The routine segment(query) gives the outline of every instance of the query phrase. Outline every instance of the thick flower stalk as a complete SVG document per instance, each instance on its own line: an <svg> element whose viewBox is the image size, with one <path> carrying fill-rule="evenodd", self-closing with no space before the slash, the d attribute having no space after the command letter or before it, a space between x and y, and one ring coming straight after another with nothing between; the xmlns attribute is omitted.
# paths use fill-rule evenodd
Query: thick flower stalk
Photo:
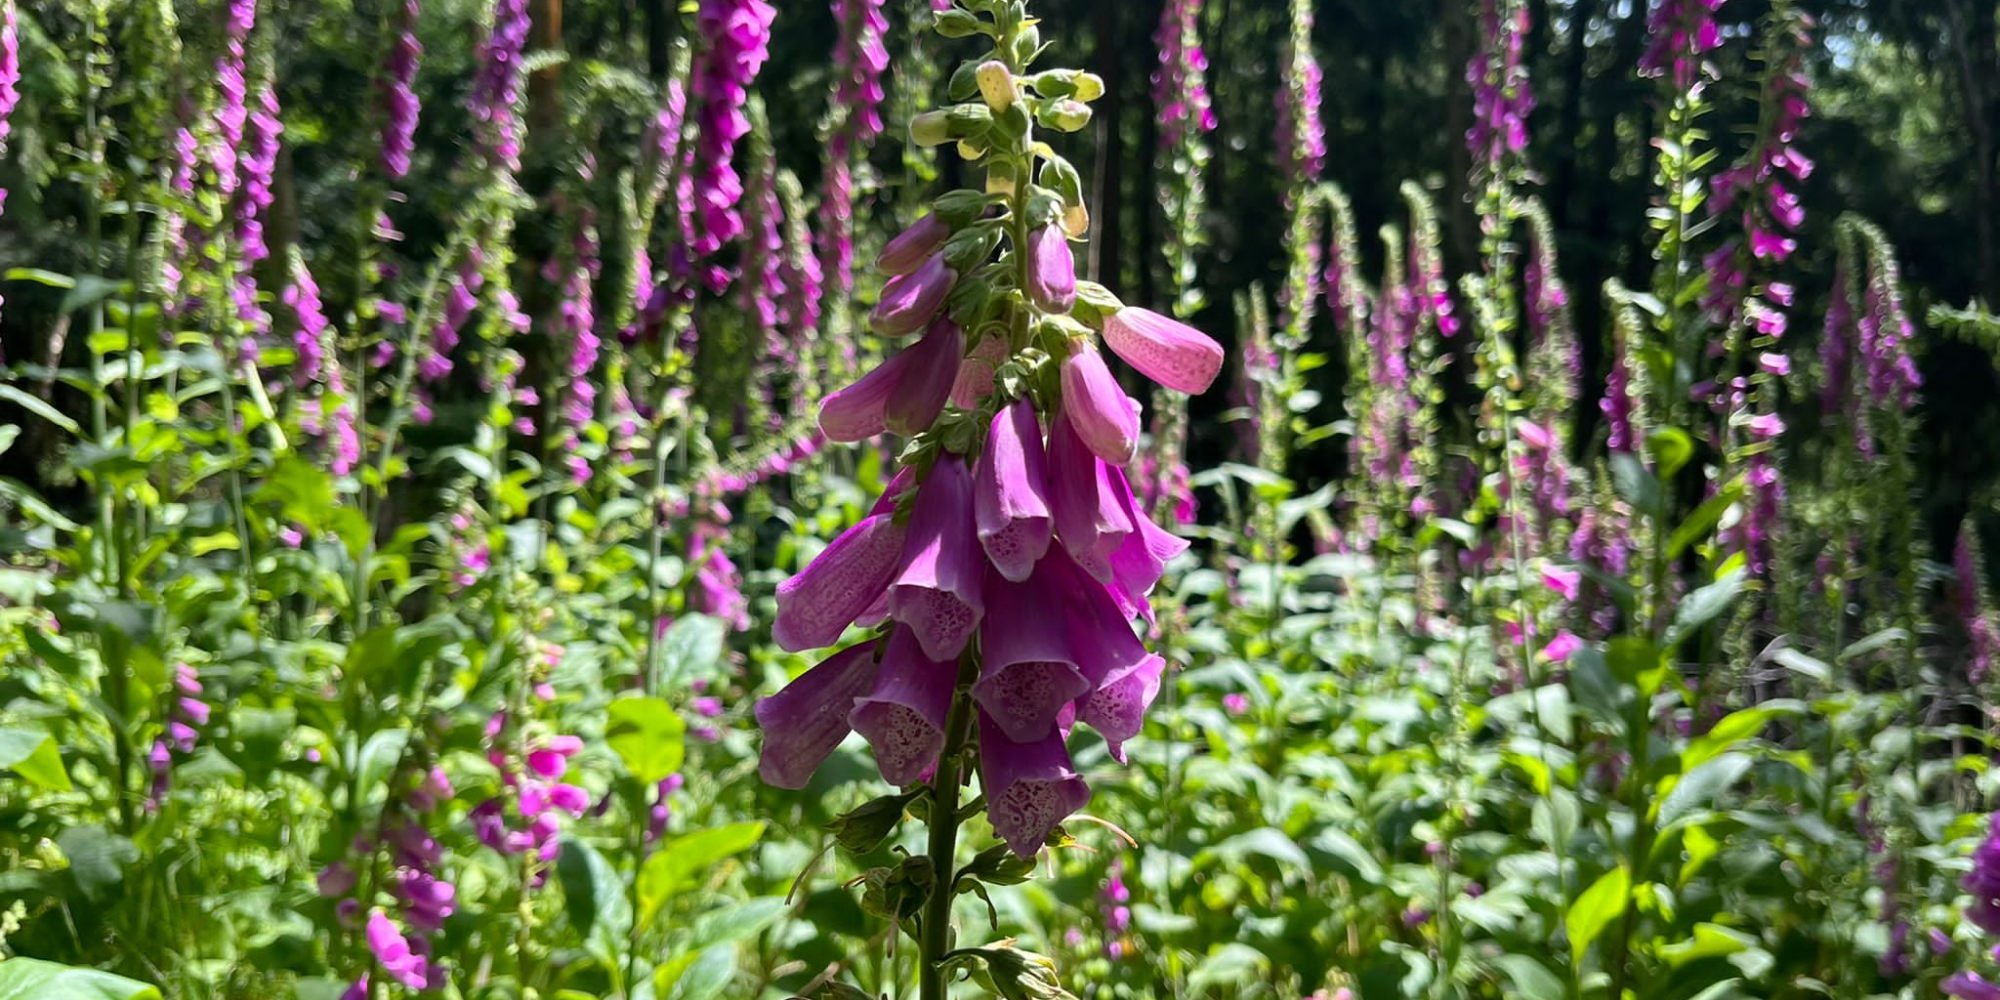
<svg viewBox="0 0 2000 1000"><path fill-rule="evenodd" d="M419 0L405 0L383 73L377 80L378 114L381 128L379 162L385 176L392 182L402 180L410 169L415 133L422 105L414 89L414 83L424 49L414 33L420 13Z"/></svg>
<svg viewBox="0 0 2000 1000"><path fill-rule="evenodd" d="M1081 182L1072 166L1035 135L1037 125L1070 133L1086 126L1100 81L1068 70L1027 71L1038 46L1023 0L974 0L937 18L943 34L993 37L994 53L965 70L977 79L977 100L916 116L910 137L927 147L954 141L986 179L985 191L953 191L884 252L881 269L892 276L870 321L878 333L915 342L822 405L821 426L831 440L861 440L888 430L907 437L906 463L869 515L778 589L773 639L789 651L842 647L755 708L765 736L759 770L769 784L800 789L851 731L868 740L884 778L930 798L929 850L887 877L938 887L913 906L923 1000L943 1000L950 965L982 962L989 974L1056 982L1045 960L1007 962L1008 947L950 949L951 902L962 874L956 864L960 788L974 759L993 833L1019 858L1030 859L1091 795L1069 754L1068 738L1078 722L1095 730L1121 761L1162 681L1164 659L1147 651L1133 620L1151 616L1149 592L1186 543L1156 526L1139 507L1123 471L1139 443L1139 408L1110 372L1104 348L1155 382L1187 393L1206 390L1223 366L1220 346L1181 322L1119 302L1106 288L1076 279L1066 218L1081 215ZM997 340L1000 361L990 384L957 385L966 358Z"/></svg>
<svg viewBox="0 0 2000 1000"><path fill-rule="evenodd" d="M745 108L751 86L767 58L771 27L777 11L764 0L702 0L697 18L698 32L707 45L696 56L689 95L696 127L694 145L684 151L683 169L691 182L693 234L690 250L694 260L706 259L743 234L744 224L739 205L744 196L743 184L734 164L737 143L751 130ZM706 271L709 289L720 294L730 282L728 271L713 266Z"/></svg>

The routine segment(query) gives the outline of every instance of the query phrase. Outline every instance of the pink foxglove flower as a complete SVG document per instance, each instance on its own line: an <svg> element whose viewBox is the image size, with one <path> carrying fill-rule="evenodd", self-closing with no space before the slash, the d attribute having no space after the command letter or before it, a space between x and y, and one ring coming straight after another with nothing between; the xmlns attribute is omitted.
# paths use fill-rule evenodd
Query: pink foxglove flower
<svg viewBox="0 0 2000 1000"><path fill-rule="evenodd" d="M880 671L868 696L856 699L847 722L870 743L883 778L896 785L907 785L916 781L935 764L942 747L947 716L955 690L956 662L934 660L924 653L912 630L900 627L894 630L882 650Z"/></svg>
<svg viewBox="0 0 2000 1000"><path fill-rule="evenodd" d="M936 255L952 232L950 225L935 211L922 217L888 242L878 256L875 267L880 273L890 276L901 276L915 271Z"/></svg>
<svg viewBox="0 0 2000 1000"><path fill-rule="evenodd" d="M913 436L929 428L942 412L951 395L962 362L964 338L959 327L946 318L935 323L919 342L897 356L904 361L896 386L884 405L883 422L887 430L903 436Z"/></svg>
<svg viewBox="0 0 2000 1000"><path fill-rule="evenodd" d="M1031 402L1022 398L994 415L975 480L974 508L979 540L995 570L1008 581L1023 582L1050 546L1054 524L1047 497L1047 464L1041 430Z"/></svg>
<svg viewBox="0 0 2000 1000"><path fill-rule="evenodd" d="M982 710L979 717L980 777L988 799L988 812L994 832L1020 857L1033 857L1054 827L1089 801L1089 788L1074 769L1061 728L1053 728L1041 738L1023 744L1009 739L1004 729Z"/></svg>
<svg viewBox="0 0 2000 1000"><path fill-rule="evenodd" d="M1040 740L1055 727L1058 717L1071 702L1088 694L1093 688L1071 640L1066 616L1050 607L1051 598L1067 598L1073 589L1064 575L1061 557L1044 558L1028 581L1017 584L998 579L990 589L990 619L981 633L982 673L972 692L984 715L1016 741Z"/></svg>
<svg viewBox="0 0 2000 1000"><path fill-rule="evenodd" d="M877 332L890 336L903 336L924 328L936 315L957 280L957 275L946 263L943 254L934 254L914 271L890 279L883 287L880 300L870 316L870 327Z"/></svg>
<svg viewBox="0 0 2000 1000"><path fill-rule="evenodd" d="M1117 383L1094 345L1082 340L1071 342L1070 356L1060 365L1065 414L1076 433L1093 454L1107 462L1122 467L1133 459L1139 435L1139 408Z"/></svg>
<svg viewBox="0 0 2000 1000"><path fill-rule="evenodd" d="M892 515L880 514L867 518L835 539L801 572L777 588L777 612L772 629L773 639L781 648L794 652L831 646L837 642L848 626L862 616L896 577L909 528L895 523Z"/></svg>
<svg viewBox="0 0 2000 1000"><path fill-rule="evenodd" d="M765 735L758 771L765 782L778 788L803 789L818 766L824 762L851 730L849 719L857 699L870 695L880 668L875 643L860 643L830 657L792 681L777 694L760 700L753 711Z"/></svg>
<svg viewBox="0 0 2000 1000"><path fill-rule="evenodd" d="M1047 312L1067 313L1075 303L1077 291L1074 258L1067 238L1060 226L1049 224L1037 228L1029 233L1026 253L1027 295L1035 306Z"/></svg>
<svg viewBox="0 0 2000 1000"><path fill-rule="evenodd" d="M1059 413L1051 427L1048 445L1051 510L1056 533L1070 557L1090 575L1105 583L1112 579L1110 557L1135 529L1130 514L1133 508L1128 492L1121 496L1122 478L1114 479L1114 469L1089 451L1064 415Z"/></svg>
<svg viewBox="0 0 2000 1000"><path fill-rule="evenodd" d="M1192 394L1204 393L1218 376L1224 361L1224 351L1214 340L1190 326L1152 311L1134 307L1125 307L1105 318L1103 332L1106 345L1123 360L1146 377L1167 388Z"/></svg>
<svg viewBox="0 0 2000 1000"><path fill-rule="evenodd" d="M889 592L890 615L914 632L925 654L935 660L955 660L983 615L982 585L985 567L973 522L973 480L962 458L948 454L939 458L920 488L909 519L908 535L900 566Z"/></svg>

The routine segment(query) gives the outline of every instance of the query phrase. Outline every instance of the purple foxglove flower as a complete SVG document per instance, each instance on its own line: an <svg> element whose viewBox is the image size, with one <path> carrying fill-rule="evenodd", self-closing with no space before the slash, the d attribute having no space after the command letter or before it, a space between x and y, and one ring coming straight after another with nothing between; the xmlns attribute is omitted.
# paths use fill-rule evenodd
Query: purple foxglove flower
<svg viewBox="0 0 2000 1000"><path fill-rule="evenodd" d="M1543 583L1562 597L1565 601L1573 602L1578 599L1582 577L1580 570L1554 566L1543 566L1541 573Z"/></svg>
<svg viewBox="0 0 2000 1000"><path fill-rule="evenodd" d="M835 539L804 570L777 587L777 613L772 628L773 640L783 649L794 652L834 645L848 626L868 610L896 577L908 530L887 514L877 514L865 519Z"/></svg>
<svg viewBox="0 0 2000 1000"><path fill-rule="evenodd" d="M334 862L321 870L317 877L317 887L321 897L332 898L344 896L354 889L358 882L358 877L353 869L343 862Z"/></svg>
<svg viewBox="0 0 2000 1000"><path fill-rule="evenodd" d="M1027 286L1024 290L1037 308L1049 313L1068 313L1075 303L1077 290L1074 259L1066 236L1058 225L1043 225L1029 233L1025 249Z"/></svg>
<svg viewBox="0 0 2000 1000"><path fill-rule="evenodd" d="M370 981L367 973L363 973L341 994L339 1000L368 1000L370 993Z"/></svg>
<svg viewBox="0 0 2000 1000"><path fill-rule="evenodd" d="M875 266L880 273L890 276L900 276L912 273L932 259L951 234L951 227L938 215L934 213L921 218L888 242L878 256Z"/></svg>
<svg viewBox="0 0 2000 1000"><path fill-rule="evenodd" d="M981 632L982 674L971 690L984 716L1002 728L1011 740L1036 741L1051 731L1066 705L1094 689L1093 680L1085 675L1073 646L1067 614L1051 611L1052 601L1062 605L1072 585L1063 572L1060 557L1050 557L1024 584L995 579L989 585L990 614Z"/></svg>
<svg viewBox="0 0 2000 1000"><path fill-rule="evenodd" d="M1062 362L1060 375L1064 412L1079 437L1095 455L1107 462L1121 467L1130 463L1134 455L1139 434L1138 406L1120 387L1095 347L1086 341L1072 341L1070 356Z"/></svg>
<svg viewBox="0 0 2000 1000"><path fill-rule="evenodd" d="M1054 528L1047 496L1047 465L1040 427L1031 401L1024 397L997 413L990 425L985 451L976 473L974 503L978 538L995 570L1008 581L1023 582L1049 548Z"/></svg>
<svg viewBox="0 0 2000 1000"><path fill-rule="evenodd" d="M1976 973L1968 971L1958 971L1947 977L1940 985L1944 994L1962 1000L2000 1000L2000 986L1985 979Z"/></svg>
<svg viewBox="0 0 2000 1000"><path fill-rule="evenodd" d="M1223 696L1222 703L1226 712L1232 716L1238 716L1248 711L1250 704L1246 695L1236 692L1232 692Z"/></svg>
<svg viewBox="0 0 2000 1000"><path fill-rule="evenodd" d="M911 514L900 567L889 592L891 616L913 631L925 654L935 660L955 659L976 627L984 611L981 585L985 567L973 522L973 480L961 456L946 453L938 459L920 486Z"/></svg>
<svg viewBox="0 0 2000 1000"><path fill-rule="evenodd" d="M912 272L892 278L884 285L879 302L870 316L870 328L887 336L903 336L925 327L936 314L959 277L946 263L942 254L935 254Z"/></svg>
<svg viewBox="0 0 2000 1000"><path fill-rule="evenodd" d="M804 789L817 769L850 732L848 718L856 699L870 694L879 670L876 643L860 643L828 658L795 679L776 695L760 699L753 712L765 735L758 771L765 782L779 788Z"/></svg>
<svg viewBox="0 0 2000 1000"><path fill-rule="evenodd" d="M959 327L946 318L935 323L920 341L897 356L906 359L895 388L884 406L884 424L889 431L904 436L913 436L929 428L943 410L953 388L963 356L963 335Z"/></svg>
<svg viewBox="0 0 2000 1000"><path fill-rule="evenodd" d="M428 981L429 963L425 957L414 953L402 930L380 910L376 909L370 912L366 928L366 939L370 949L386 971L399 982L412 989L424 989Z"/></svg>
<svg viewBox="0 0 2000 1000"><path fill-rule="evenodd" d="M1158 313L1135 307L1126 307L1105 318L1102 333L1105 344L1122 359L1146 377L1167 388L1191 394L1201 394L1211 386L1223 367L1224 353L1220 345L1199 330Z"/></svg>
<svg viewBox="0 0 2000 1000"><path fill-rule="evenodd" d="M1090 791L1075 771L1060 728L1053 728L1039 740L1021 744L1007 738L1005 730L982 710L980 714L980 776L987 799L988 816L994 832L1021 858L1033 858L1052 830L1089 801Z"/></svg>
<svg viewBox="0 0 2000 1000"><path fill-rule="evenodd" d="M1564 662L1584 645L1582 640L1571 632L1564 630L1553 636L1542 651L1553 662Z"/></svg>
<svg viewBox="0 0 2000 1000"><path fill-rule="evenodd" d="M1156 654L1146 656L1137 667L1106 679L1097 689L1076 702L1077 719L1095 729L1105 739L1110 755L1121 764L1127 763L1122 744L1142 732L1146 712L1159 691L1166 660Z"/></svg>
<svg viewBox="0 0 2000 1000"><path fill-rule="evenodd" d="M870 743L884 779L898 786L913 784L936 763L943 744L946 719L955 689L957 663L927 658L911 629L898 627L886 642L872 692L855 701L847 723Z"/></svg>
<svg viewBox="0 0 2000 1000"><path fill-rule="evenodd" d="M1075 563L1099 581L1108 582L1114 579L1109 557L1122 546L1127 535L1137 530L1128 511L1135 509L1122 478L1115 469L1091 453L1070 424L1067 413L1059 413L1051 425L1048 452L1050 503L1056 534Z"/></svg>

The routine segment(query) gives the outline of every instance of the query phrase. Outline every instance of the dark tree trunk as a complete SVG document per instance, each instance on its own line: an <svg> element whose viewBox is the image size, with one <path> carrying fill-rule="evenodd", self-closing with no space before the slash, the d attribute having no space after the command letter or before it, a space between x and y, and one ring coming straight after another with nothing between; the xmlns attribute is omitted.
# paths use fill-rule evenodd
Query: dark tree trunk
<svg viewBox="0 0 2000 1000"><path fill-rule="evenodd" d="M1560 91L1561 98L1560 117L1554 136L1561 145L1551 147L1554 151L1549 194L1549 210L1558 229L1566 228L1575 220L1574 201L1579 149L1577 143L1581 129L1587 66L1590 49L1586 39L1589 26L1602 8L1603 0L1581 0L1573 11L1568 35L1569 47L1563 66Z"/></svg>
<svg viewBox="0 0 2000 1000"><path fill-rule="evenodd" d="M560 63L539 70L532 75L529 85L528 125L530 130L545 133L560 121ZM531 6L531 33L530 50L560 50L563 44L563 0L537 0Z"/></svg>
<svg viewBox="0 0 2000 1000"><path fill-rule="evenodd" d="M645 17L647 61L650 78L657 83L664 83L671 72L671 43L674 25L674 13L670 0L642 0Z"/></svg>

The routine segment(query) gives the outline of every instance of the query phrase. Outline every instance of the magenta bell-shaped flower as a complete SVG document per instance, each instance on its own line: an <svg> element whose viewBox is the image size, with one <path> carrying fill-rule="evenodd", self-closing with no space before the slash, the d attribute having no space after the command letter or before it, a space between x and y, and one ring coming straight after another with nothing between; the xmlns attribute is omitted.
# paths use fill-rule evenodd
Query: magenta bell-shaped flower
<svg viewBox="0 0 2000 1000"><path fill-rule="evenodd" d="M955 660L984 613L981 584L985 569L973 523L973 483L962 457L947 453L938 459L921 485L909 520L907 539L889 595L889 615L912 630L926 655L936 660Z"/></svg>
<svg viewBox="0 0 2000 1000"><path fill-rule="evenodd" d="M892 278L883 286L880 300L870 317L870 328L889 337L906 335L926 326L936 314L955 283L958 274L947 266L942 254L935 254L912 272Z"/></svg>
<svg viewBox="0 0 2000 1000"><path fill-rule="evenodd" d="M1200 394L1210 387L1223 367L1224 353L1220 345L1199 330L1171 318L1142 308L1125 307L1105 318L1102 331L1104 342L1121 358L1146 377L1167 388L1191 394Z"/></svg>
<svg viewBox="0 0 2000 1000"><path fill-rule="evenodd" d="M872 745L880 772L890 782L901 787L916 782L936 763L944 742L944 728L955 689L957 664L927 658L910 628L896 628L887 641L873 688L869 696L856 700L848 717L849 725Z"/></svg>
<svg viewBox="0 0 2000 1000"><path fill-rule="evenodd" d="M1943 993L1958 1000L2000 1000L2000 985L1995 984L1970 971L1958 971L1947 977L1939 986Z"/></svg>
<svg viewBox="0 0 2000 1000"><path fill-rule="evenodd" d="M1043 311L1053 313L1068 313L1076 301L1077 291L1074 258L1066 236L1057 225L1044 225L1028 233L1026 251L1026 292L1031 302Z"/></svg>
<svg viewBox="0 0 2000 1000"><path fill-rule="evenodd" d="M834 646L848 626L866 612L895 577L908 532L904 526L895 524L891 513L871 515L835 539L805 569L776 588L777 613L772 628L773 640L783 649L794 652Z"/></svg>
<svg viewBox="0 0 2000 1000"><path fill-rule="evenodd" d="M937 252L951 235L951 228L939 215L932 213L919 219L887 243L876 260L876 269L884 275L901 276L915 271Z"/></svg>
<svg viewBox="0 0 2000 1000"><path fill-rule="evenodd" d="M1127 763L1122 744L1142 732L1145 713L1159 692L1165 664L1164 657L1154 654L1147 656L1135 667L1110 677L1094 691L1076 702L1077 719L1095 729L1105 740L1111 756L1121 764Z"/></svg>
<svg viewBox="0 0 2000 1000"><path fill-rule="evenodd" d="M759 762L759 774L768 785L795 790L805 788L815 771L850 733L849 716L857 699L865 696L873 689L879 668L876 643L863 642L831 656L792 681L777 694L758 700L753 712L765 736Z"/></svg>
<svg viewBox="0 0 2000 1000"><path fill-rule="evenodd" d="M963 350L963 334L950 320L939 320L918 343L892 356L851 385L829 395L822 401L818 421L821 431L830 441L859 442L889 429L908 437L927 429L941 411L955 384Z"/></svg>
<svg viewBox="0 0 2000 1000"><path fill-rule="evenodd" d="M897 359L907 359L895 389L890 395L884 409L884 422L888 430L903 436L913 436L929 428L943 410L950 396L963 356L963 336L959 327L947 319L939 319L917 344L897 355Z"/></svg>
<svg viewBox="0 0 2000 1000"><path fill-rule="evenodd" d="M990 425L985 451L975 476L974 502L978 539L994 569L1004 578L1017 583L1026 580L1038 560L1047 552L1052 536L1053 522L1047 496L1047 464L1040 427L1031 401L1024 397L997 413Z"/></svg>
<svg viewBox="0 0 2000 1000"><path fill-rule="evenodd" d="M1107 476L1112 480L1115 492L1130 505L1124 510L1135 527L1110 555L1111 593L1129 619L1133 614L1143 615L1149 623L1153 621L1153 613L1148 598L1170 561L1188 549L1190 543L1155 524L1132 499L1128 483L1122 470L1107 467Z"/></svg>
<svg viewBox="0 0 2000 1000"><path fill-rule="evenodd" d="M1088 575L1107 583L1113 579L1110 557L1136 528L1128 512L1136 509L1121 475L1114 477L1115 470L1090 452L1073 428L1066 413L1059 413L1052 423L1048 442L1049 496L1056 534L1065 550Z"/></svg>
<svg viewBox="0 0 2000 1000"><path fill-rule="evenodd" d="M962 409L973 410L994 391L994 381L998 368L1008 360L1008 348L1006 337L990 335L980 339L978 343L962 362L951 392L952 403Z"/></svg>
<svg viewBox="0 0 2000 1000"><path fill-rule="evenodd" d="M1078 435L1091 451L1106 462L1123 467L1133 459L1139 434L1138 405L1126 395L1109 370L1095 346L1085 340L1072 341L1070 356L1062 362L1060 376L1064 412L1068 416Z"/></svg>
<svg viewBox="0 0 2000 1000"><path fill-rule="evenodd" d="M1025 583L1013 583L997 578L989 580L989 614L981 631L982 670L971 692L983 711L1015 741L1037 741L1055 727L1058 716L1069 703L1089 693L1095 685L1085 673L1075 651L1065 608L1071 587L1059 555L1051 555Z"/></svg>
<svg viewBox="0 0 2000 1000"><path fill-rule="evenodd" d="M1001 726L982 709L979 719L980 775L987 802L988 817L994 832L1021 858L1032 858L1056 826L1089 801L1088 785L1076 774L1065 744L1065 732L1053 726L1044 737L1024 744L1010 740Z"/></svg>

